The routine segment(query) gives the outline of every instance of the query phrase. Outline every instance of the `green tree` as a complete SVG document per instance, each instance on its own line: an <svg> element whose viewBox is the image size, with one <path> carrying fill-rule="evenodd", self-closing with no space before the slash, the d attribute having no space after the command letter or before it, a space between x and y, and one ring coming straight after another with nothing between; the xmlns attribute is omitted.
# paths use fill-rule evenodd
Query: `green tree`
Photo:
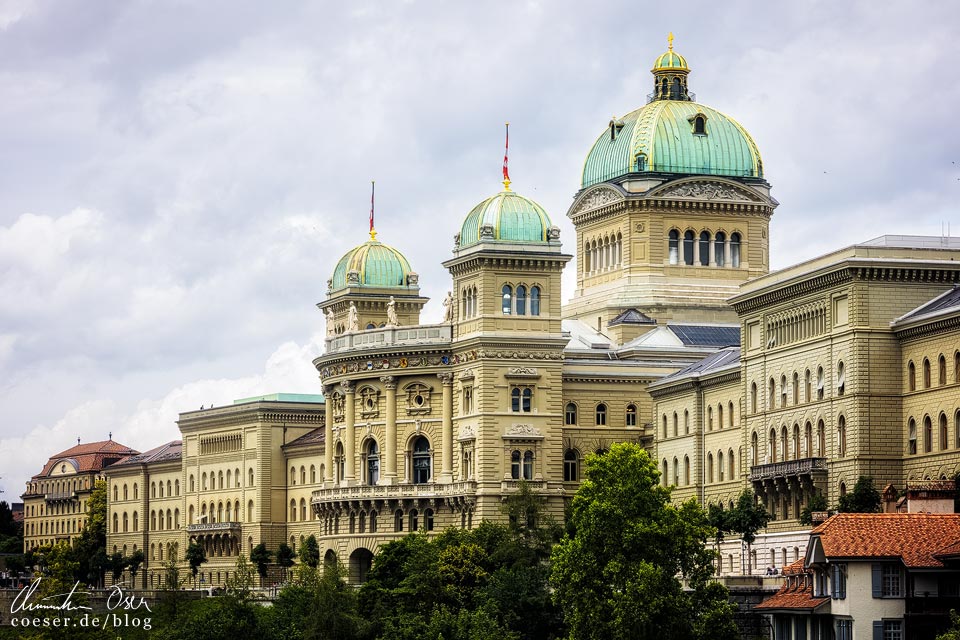
<svg viewBox="0 0 960 640"><path fill-rule="evenodd" d="M860 476L857 481L852 491L840 497L837 509L839 512L850 513L876 513L881 511L882 498L880 492L875 488L872 477Z"/></svg>
<svg viewBox="0 0 960 640"><path fill-rule="evenodd" d="M114 584L118 584L123 574L127 567L127 559L120 552L116 552L109 556L109 564Z"/></svg>
<svg viewBox="0 0 960 640"><path fill-rule="evenodd" d="M818 490L809 500L807 506L801 510L799 518L800 523L809 526L813 524L813 512L826 512L828 509L828 504L826 498Z"/></svg>
<svg viewBox="0 0 960 640"><path fill-rule="evenodd" d="M300 562L310 567L315 568L319 565L320 555L319 545L315 535L311 534L302 544L298 553Z"/></svg>
<svg viewBox="0 0 960 640"><path fill-rule="evenodd" d="M282 568L284 581L286 580L287 574L287 570L294 564L295 554L291 547L284 542L279 545L276 555L277 564Z"/></svg>
<svg viewBox="0 0 960 640"><path fill-rule="evenodd" d="M713 554L704 545L714 533L705 514L693 498L679 506L670 503L670 490L660 485L657 467L642 447L631 443L615 443L604 456L588 455L586 476L573 501L570 514L572 529L553 549L551 581L573 640L648 638L698 639L703 638L736 639L732 605L727 603L726 588L711 582ZM677 576L686 580L686 591Z"/></svg>
<svg viewBox="0 0 960 640"><path fill-rule="evenodd" d="M950 615L951 625L949 629L940 635L936 636L936 640L960 640L960 616L955 609L950 609Z"/></svg>
<svg viewBox="0 0 960 640"><path fill-rule="evenodd" d="M260 577L261 587L263 586L263 580L266 578L269 565L273 554L268 550L265 544L261 542L251 552L250 557L250 561L255 565L257 572Z"/></svg>
<svg viewBox="0 0 960 640"><path fill-rule="evenodd" d="M197 588L197 576L200 568L203 563L207 562L207 558L203 546L196 542L192 542L188 547L184 558L188 561L194 581L194 588Z"/></svg>
<svg viewBox="0 0 960 640"><path fill-rule="evenodd" d="M748 574L752 573L752 545L756 538L756 534L767 525L771 517L763 505L759 503L753 491L747 488L740 493L733 508L728 510L724 518L724 523L728 531L740 534L742 540L747 543Z"/></svg>
<svg viewBox="0 0 960 640"><path fill-rule="evenodd" d="M145 559L143 551L139 549L131 554L127 560L127 564L131 577L132 582L136 587L136 577Z"/></svg>
<svg viewBox="0 0 960 640"><path fill-rule="evenodd" d="M95 482L94 487L87 502L86 524L78 537L75 541L73 549L77 567L74 579L86 582L98 587L103 585L105 573L110 564L106 551L107 513L107 488L106 481L100 480Z"/></svg>
<svg viewBox="0 0 960 640"><path fill-rule="evenodd" d="M240 554L236 562L234 574L227 580L226 587L228 593L245 600L250 598L251 589L254 585L255 568L247 559L244 554Z"/></svg>

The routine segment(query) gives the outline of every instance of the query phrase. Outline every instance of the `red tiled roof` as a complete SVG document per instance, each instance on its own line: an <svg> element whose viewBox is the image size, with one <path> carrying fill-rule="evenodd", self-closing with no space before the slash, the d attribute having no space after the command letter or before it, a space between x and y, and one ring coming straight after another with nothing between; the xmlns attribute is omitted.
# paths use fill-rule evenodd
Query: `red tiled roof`
<svg viewBox="0 0 960 640"><path fill-rule="evenodd" d="M783 567L782 574L787 575L791 575L802 574L805 572L804 565L805 559L801 557L797 560Z"/></svg>
<svg viewBox="0 0 960 640"><path fill-rule="evenodd" d="M813 597L812 580L805 581L799 579L787 580L784 585L777 593L756 606L755 609L770 610L780 610L784 609L812 611L830 601L830 597ZM791 586L791 582L797 583ZM790 567L797 564L793 563Z"/></svg>
<svg viewBox="0 0 960 640"><path fill-rule="evenodd" d="M826 558L878 558L882 557L901 558L906 567L942 567L943 563L936 556L946 549L954 547L960 542L960 514L852 514L842 513L832 517L811 531L811 535L819 537Z"/></svg>
<svg viewBox="0 0 960 640"><path fill-rule="evenodd" d="M112 463L131 455L137 455L139 452L131 448L111 440L77 445L52 456L45 465L42 471L33 478L37 479L47 476L58 462L69 460L75 464L78 472L100 471L104 466L104 462Z"/></svg>

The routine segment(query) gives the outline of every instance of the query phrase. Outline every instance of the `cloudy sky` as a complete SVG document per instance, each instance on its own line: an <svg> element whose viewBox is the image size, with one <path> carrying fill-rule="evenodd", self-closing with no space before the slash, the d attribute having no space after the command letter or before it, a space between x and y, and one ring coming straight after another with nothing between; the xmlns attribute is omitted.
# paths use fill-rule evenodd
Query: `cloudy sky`
<svg viewBox="0 0 960 640"><path fill-rule="evenodd" d="M58 1L0 0L0 488L13 500L53 452L108 436L142 451L177 437L176 413L259 393L318 391L311 359L319 353L324 322L316 307L337 258L366 237L370 179L377 179L379 238L405 251L431 299L423 320L438 320L449 277L440 265L467 210L499 188L503 122L511 121L511 173L516 190L544 204L570 244L573 230L565 216L587 149L609 120L641 106L651 88L650 68L671 30L693 70L690 82L700 101L736 117L755 137L780 206L772 222L771 257L774 269L883 232L939 235L945 221L960 235L960 136L956 109L960 102L960 6L955 2L637 2L418 2Z"/></svg>

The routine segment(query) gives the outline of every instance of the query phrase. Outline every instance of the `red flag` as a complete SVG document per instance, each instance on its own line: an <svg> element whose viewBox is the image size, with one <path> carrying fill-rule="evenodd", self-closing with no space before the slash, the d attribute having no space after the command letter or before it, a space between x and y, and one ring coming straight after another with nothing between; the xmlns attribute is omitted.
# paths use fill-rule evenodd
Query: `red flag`
<svg viewBox="0 0 960 640"><path fill-rule="evenodd" d="M506 136L505 153L503 163L503 176L504 180L509 181L508 164L509 138L509 123L506 123Z"/></svg>
<svg viewBox="0 0 960 640"><path fill-rule="evenodd" d="M371 180L371 207L369 219L370 231L373 232L374 230L374 204L375 186L375 182Z"/></svg>

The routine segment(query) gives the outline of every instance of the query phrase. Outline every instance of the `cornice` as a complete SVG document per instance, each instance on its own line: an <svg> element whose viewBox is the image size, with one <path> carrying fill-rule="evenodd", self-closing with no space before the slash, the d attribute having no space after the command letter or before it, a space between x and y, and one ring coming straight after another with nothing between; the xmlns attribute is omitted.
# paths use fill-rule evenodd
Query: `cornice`
<svg viewBox="0 0 960 640"><path fill-rule="evenodd" d="M930 319L930 318L918 320L916 324L904 324L901 329L900 325L892 328L901 340L909 340L935 334L953 329L960 328L960 312L957 312L940 318Z"/></svg>

